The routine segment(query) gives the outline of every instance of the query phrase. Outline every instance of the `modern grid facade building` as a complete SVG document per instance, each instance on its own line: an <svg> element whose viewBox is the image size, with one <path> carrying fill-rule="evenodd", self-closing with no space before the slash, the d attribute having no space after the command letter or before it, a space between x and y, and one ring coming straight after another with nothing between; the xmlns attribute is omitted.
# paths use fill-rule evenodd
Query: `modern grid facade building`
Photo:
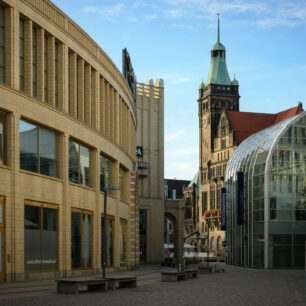
<svg viewBox="0 0 306 306"><path fill-rule="evenodd" d="M306 218L306 111L301 113L252 135L239 145L231 157L227 165L225 177L226 197L226 217L227 263L237 265L255 268L305 268Z"/></svg>
<svg viewBox="0 0 306 306"><path fill-rule="evenodd" d="M48 0L2 0L0 4L0 175L0 281L14 281L94 274L101 271L101 248L102 218L106 212L106 259L108 268L114 270L135 267L138 263L138 210L135 193L136 106L132 92L122 74L99 46L76 24ZM111 186L119 186L120 190L109 191L107 212L103 210L104 189Z"/></svg>

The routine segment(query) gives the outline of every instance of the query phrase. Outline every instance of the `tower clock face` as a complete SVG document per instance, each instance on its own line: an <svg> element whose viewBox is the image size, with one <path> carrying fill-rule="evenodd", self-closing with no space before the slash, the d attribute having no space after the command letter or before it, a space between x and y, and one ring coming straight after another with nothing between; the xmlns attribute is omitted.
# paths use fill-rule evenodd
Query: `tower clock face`
<svg viewBox="0 0 306 306"><path fill-rule="evenodd" d="M208 116L204 116L203 119L203 125L205 128L208 124Z"/></svg>

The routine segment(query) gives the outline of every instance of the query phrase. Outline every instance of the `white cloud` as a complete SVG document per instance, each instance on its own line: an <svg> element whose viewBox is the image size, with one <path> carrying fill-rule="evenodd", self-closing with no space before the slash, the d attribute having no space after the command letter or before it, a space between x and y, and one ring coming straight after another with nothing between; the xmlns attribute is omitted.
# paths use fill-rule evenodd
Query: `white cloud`
<svg viewBox="0 0 306 306"><path fill-rule="evenodd" d="M112 20L113 17L116 17L122 14L124 10L124 5L125 4L121 3L111 7L101 7L89 6L82 9L83 12L90 13L96 13L105 18L109 20Z"/></svg>
<svg viewBox="0 0 306 306"><path fill-rule="evenodd" d="M189 147L191 148L175 149L177 150L166 151L165 154L166 157L176 157L188 155L193 155L198 154L199 150L199 148L197 147Z"/></svg>
<svg viewBox="0 0 306 306"><path fill-rule="evenodd" d="M183 10L179 9L169 9L171 10L166 10L165 9L164 14L166 17L175 18L181 17L183 16L185 12Z"/></svg>
<svg viewBox="0 0 306 306"><path fill-rule="evenodd" d="M118 4L112 7L106 8L103 10L103 14L104 13L108 15L116 16L120 14L122 11L124 7L124 4L120 3L121 4Z"/></svg>
<svg viewBox="0 0 306 306"><path fill-rule="evenodd" d="M195 78L190 77L186 77L184 78L180 78L172 82L174 84L179 84L188 82L194 79Z"/></svg>
<svg viewBox="0 0 306 306"><path fill-rule="evenodd" d="M98 8L93 6L90 6L83 8L82 11L88 13L96 13L98 10Z"/></svg>
<svg viewBox="0 0 306 306"><path fill-rule="evenodd" d="M145 18L147 20L153 20L158 18L157 15L146 15Z"/></svg>
<svg viewBox="0 0 306 306"><path fill-rule="evenodd" d="M188 161L180 161L168 163L166 169L165 178L167 178L174 179L172 178L180 179L191 180L194 176L198 170L198 160L190 160Z"/></svg>
<svg viewBox="0 0 306 306"><path fill-rule="evenodd" d="M181 131L177 131L173 133L167 134L165 136L165 141L170 141L176 139L182 135L183 133L182 129Z"/></svg>
<svg viewBox="0 0 306 306"><path fill-rule="evenodd" d="M283 26L292 27L301 24L306 24L306 1L300 1L294 0L290 1L282 0L277 1L271 0L264 1L238 0L227 1L225 0L162 0L166 7L164 10L164 15L169 18L174 18L178 19L182 17L201 18L215 19L216 18L215 14L219 12L223 15L230 14L241 15L236 18L238 23L244 24L248 24L263 27ZM253 14L253 16L247 15L246 17L246 13Z"/></svg>

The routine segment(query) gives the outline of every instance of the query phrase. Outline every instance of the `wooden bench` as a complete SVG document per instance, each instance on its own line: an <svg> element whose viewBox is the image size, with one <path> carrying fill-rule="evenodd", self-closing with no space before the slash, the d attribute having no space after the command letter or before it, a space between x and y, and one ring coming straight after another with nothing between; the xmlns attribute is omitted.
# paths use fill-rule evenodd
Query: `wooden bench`
<svg viewBox="0 0 306 306"><path fill-rule="evenodd" d="M161 272L162 277L162 281L171 282L173 282L183 280L187 280L187 273L185 272L170 271L168 272Z"/></svg>
<svg viewBox="0 0 306 306"><path fill-rule="evenodd" d="M113 290L122 288L133 287L137 287L137 280L136 276L115 276L113 277L109 277L108 280L108 288L109 290Z"/></svg>
<svg viewBox="0 0 306 306"><path fill-rule="evenodd" d="M189 279L193 278L197 278L198 276L198 269L185 269L185 271L187 274L187 278Z"/></svg>
<svg viewBox="0 0 306 306"><path fill-rule="evenodd" d="M57 293L70 293L75 294L80 292L78 291L103 291L103 292L107 291L107 287L108 281L107 279L97 279L81 278L77 278L75 279L60 279L56 280L57 282Z"/></svg>

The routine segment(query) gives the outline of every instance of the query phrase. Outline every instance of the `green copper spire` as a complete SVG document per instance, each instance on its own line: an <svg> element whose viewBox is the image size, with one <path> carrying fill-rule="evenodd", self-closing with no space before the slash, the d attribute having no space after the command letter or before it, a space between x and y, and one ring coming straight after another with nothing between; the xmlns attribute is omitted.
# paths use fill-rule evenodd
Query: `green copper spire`
<svg viewBox="0 0 306 306"><path fill-rule="evenodd" d="M211 53L211 62L209 71L207 79L205 84L206 86L210 84L227 85L231 85L232 83L229 76L226 64L225 56L225 52L226 52L225 48L220 42L220 25L219 14L217 14L218 16L218 22L217 41L212 48Z"/></svg>
<svg viewBox="0 0 306 306"><path fill-rule="evenodd" d="M218 44L220 44L220 26L219 17L219 13L217 13L218 19L218 25L217 40Z"/></svg>
<svg viewBox="0 0 306 306"><path fill-rule="evenodd" d="M204 89L205 87L205 83L203 82L203 78L202 76L202 81L200 85L199 84L199 89Z"/></svg>

